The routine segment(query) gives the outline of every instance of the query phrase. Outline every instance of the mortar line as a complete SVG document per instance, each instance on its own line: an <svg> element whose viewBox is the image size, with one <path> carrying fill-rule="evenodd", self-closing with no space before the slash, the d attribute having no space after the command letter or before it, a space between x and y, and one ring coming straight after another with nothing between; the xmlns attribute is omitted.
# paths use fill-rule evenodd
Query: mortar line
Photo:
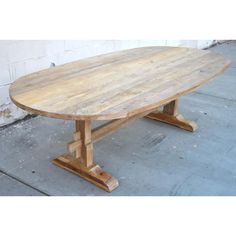
<svg viewBox="0 0 236 236"><path fill-rule="evenodd" d="M17 181L18 182L19 182L26 186L31 188L32 189L36 190L37 192L41 193L46 196L50 196L49 194L31 185L16 177L1 169L0 170L1 174L2 172L1 178L3 174L4 175L5 175Z"/></svg>

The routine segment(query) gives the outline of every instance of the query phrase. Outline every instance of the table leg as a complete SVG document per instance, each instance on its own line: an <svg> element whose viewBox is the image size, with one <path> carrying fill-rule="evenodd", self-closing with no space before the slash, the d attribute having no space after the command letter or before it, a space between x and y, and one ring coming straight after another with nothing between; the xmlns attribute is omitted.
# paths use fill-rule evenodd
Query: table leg
<svg viewBox="0 0 236 236"><path fill-rule="evenodd" d="M178 100L175 100L171 102L165 105L164 104L163 111L159 112L153 112L147 115L146 117L152 119L167 123L178 127L192 132L196 130L197 128L197 124L193 121L188 120L184 118L181 114L178 113L177 108L178 104Z"/></svg>
<svg viewBox="0 0 236 236"><path fill-rule="evenodd" d="M80 121L76 121L76 131L74 134L74 140L68 144L68 148L69 154L64 154L53 160L54 164L71 172L80 176L96 185L101 188L109 192L115 189L119 184L117 179L116 179L110 174L102 170L100 166L95 163L93 157L93 143L91 137L92 130L91 129L91 121L87 120L82 120Z"/></svg>

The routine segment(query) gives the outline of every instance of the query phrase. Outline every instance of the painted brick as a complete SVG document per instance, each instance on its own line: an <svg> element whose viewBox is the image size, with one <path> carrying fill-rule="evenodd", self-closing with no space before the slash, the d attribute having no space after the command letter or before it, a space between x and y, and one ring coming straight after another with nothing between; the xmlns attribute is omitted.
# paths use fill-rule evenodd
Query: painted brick
<svg viewBox="0 0 236 236"><path fill-rule="evenodd" d="M30 59L23 61L19 62L11 63L10 67L11 75L11 83L20 77L34 72L45 69L50 67L51 63L51 62L48 57L44 57L35 59Z"/></svg>
<svg viewBox="0 0 236 236"><path fill-rule="evenodd" d="M166 40L141 40L140 42L140 46L144 47L145 46L166 46Z"/></svg>
<svg viewBox="0 0 236 236"><path fill-rule="evenodd" d="M11 78L10 67L8 64L0 64L0 86L6 85L10 83L11 82Z"/></svg>
<svg viewBox="0 0 236 236"><path fill-rule="evenodd" d="M171 46L175 47L182 46L181 43L181 41L179 40L167 40L166 42L166 46Z"/></svg>
<svg viewBox="0 0 236 236"><path fill-rule="evenodd" d="M9 90L9 85L4 85L6 86L1 86L0 89L0 106L6 104L10 103Z"/></svg>
<svg viewBox="0 0 236 236"><path fill-rule="evenodd" d="M78 60L85 57L84 56L84 55L77 51L78 52L74 51L65 51L65 52L58 54L56 59L55 61L57 62L56 65L59 65L67 63L73 61Z"/></svg>
<svg viewBox="0 0 236 236"><path fill-rule="evenodd" d="M14 41L9 47L9 58L10 62L16 62L23 61L29 59L37 58L42 57L46 55L46 52L45 41L36 41L32 40L34 41Z"/></svg>
<svg viewBox="0 0 236 236"><path fill-rule="evenodd" d="M114 50L120 50L127 49L131 48L140 47L140 41L138 40L115 40L114 43Z"/></svg>
<svg viewBox="0 0 236 236"><path fill-rule="evenodd" d="M65 53L65 41L61 40L59 42L59 40L57 41L47 41L46 45L45 43L46 51L46 55L45 55L51 63L55 63L57 65L59 63L58 60L58 55L63 54L64 51Z"/></svg>
<svg viewBox="0 0 236 236"><path fill-rule="evenodd" d="M214 40L198 40L197 43L197 48L205 48L209 46L213 43L214 43Z"/></svg>
<svg viewBox="0 0 236 236"><path fill-rule="evenodd" d="M66 51L74 52L78 52L80 56L80 58L84 58L93 56L106 53L111 52L116 50L115 45L113 40L109 40L105 41L106 40L97 41L87 40L89 41L80 40L78 41L65 41L65 47Z"/></svg>
<svg viewBox="0 0 236 236"><path fill-rule="evenodd" d="M26 60L24 63L25 63L25 70L26 74L28 74L42 70L50 67L51 63L48 57L43 57L39 58Z"/></svg>
<svg viewBox="0 0 236 236"><path fill-rule="evenodd" d="M4 41L0 41L0 64L5 64L9 63L9 49L11 44L8 41L8 43Z"/></svg>
<svg viewBox="0 0 236 236"><path fill-rule="evenodd" d="M93 41L89 41L87 47L85 47L86 51L86 56L94 56L96 55L108 53L116 50L115 47L115 41L109 40L105 41L96 41L94 44Z"/></svg>
<svg viewBox="0 0 236 236"><path fill-rule="evenodd" d="M178 46L187 47L197 48L197 41L195 40L181 40L180 43L180 45Z"/></svg>
<svg viewBox="0 0 236 236"><path fill-rule="evenodd" d="M65 43L65 50L68 51L77 51L82 49L80 48L90 47L94 47L95 44L100 44L100 45L105 41L103 40L66 40ZM108 39L107 41L109 41Z"/></svg>
<svg viewBox="0 0 236 236"><path fill-rule="evenodd" d="M56 40L50 41L50 40L48 41L44 41L46 50L46 54L47 56L51 54L61 53L61 52L65 51L65 41L61 40Z"/></svg>
<svg viewBox="0 0 236 236"><path fill-rule="evenodd" d="M11 77L11 82L13 82L20 77L26 75L25 61L20 61L22 62L11 63L9 67L10 67Z"/></svg>

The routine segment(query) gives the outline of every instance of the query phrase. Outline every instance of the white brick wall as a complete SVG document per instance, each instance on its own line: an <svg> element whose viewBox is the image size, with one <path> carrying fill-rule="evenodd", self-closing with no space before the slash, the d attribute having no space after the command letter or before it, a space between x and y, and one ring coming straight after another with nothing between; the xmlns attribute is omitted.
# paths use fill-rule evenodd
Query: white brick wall
<svg viewBox="0 0 236 236"><path fill-rule="evenodd" d="M65 41L61 40L46 41L27 41L11 40L13 41L2 40L0 43L0 126L8 124L18 119L22 118L27 114L25 112L15 106L10 100L8 90L9 90L9 86L13 81L22 76L36 71L50 67L51 63L55 63L57 65L88 57L113 51L137 47L156 45L165 46L163 45L178 46L183 46L201 48L207 47L213 43L213 40L200 40L196 41L192 40L128 40L87 40L85 41L81 40L77 41L69 40Z"/></svg>

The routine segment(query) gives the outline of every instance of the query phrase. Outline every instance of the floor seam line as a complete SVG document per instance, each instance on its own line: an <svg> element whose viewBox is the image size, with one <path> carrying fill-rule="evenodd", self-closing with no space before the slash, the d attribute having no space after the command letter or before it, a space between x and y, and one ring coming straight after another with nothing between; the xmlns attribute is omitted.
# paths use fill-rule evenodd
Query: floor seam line
<svg viewBox="0 0 236 236"><path fill-rule="evenodd" d="M16 181L21 183L26 186L31 188L32 189L36 190L37 192L41 193L46 196L50 196L49 194L31 185L16 177L1 169L0 170L0 171L2 174L7 176L11 178L12 179L16 180Z"/></svg>
<svg viewBox="0 0 236 236"><path fill-rule="evenodd" d="M236 103L236 100L223 97L221 97L209 94L201 92L195 92L193 93L207 96L220 99L229 101L235 103Z"/></svg>

